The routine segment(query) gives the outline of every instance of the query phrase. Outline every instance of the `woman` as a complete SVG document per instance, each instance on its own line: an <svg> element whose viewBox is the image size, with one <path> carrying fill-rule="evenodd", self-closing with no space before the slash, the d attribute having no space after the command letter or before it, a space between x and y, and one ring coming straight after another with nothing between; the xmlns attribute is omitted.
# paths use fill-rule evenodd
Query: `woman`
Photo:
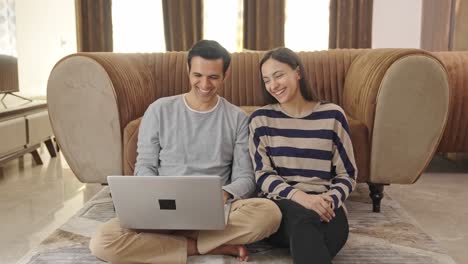
<svg viewBox="0 0 468 264"><path fill-rule="evenodd" d="M319 102L306 80L304 68L298 56L288 48L278 48L267 52L260 62L260 71L264 93L269 105L255 111L251 117L250 128L250 153L254 164L257 186L265 196L274 200L281 210L283 217L279 230L268 239L276 245L289 247L295 263L329 263L344 245L349 233L348 223L343 204L355 185L357 173L348 124L343 110L335 104Z"/></svg>

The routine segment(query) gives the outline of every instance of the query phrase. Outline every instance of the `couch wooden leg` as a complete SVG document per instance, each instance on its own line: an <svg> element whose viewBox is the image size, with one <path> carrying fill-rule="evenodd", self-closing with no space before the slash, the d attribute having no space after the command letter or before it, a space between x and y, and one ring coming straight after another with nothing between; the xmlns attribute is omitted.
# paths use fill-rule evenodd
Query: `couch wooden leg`
<svg viewBox="0 0 468 264"><path fill-rule="evenodd" d="M54 144L52 141L52 139L46 139L48 140L44 141L45 144L51 157L55 157L57 156Z"/></svg>
<svg viewBox="0 0 468 264"><path fill-rule="evenodd" d="M43 165L42 159L41 158L36 148L35 150L34 150L31 152L33 159L37 166L38 165Z"/></svg>
<svg viewBox="0 0 468 264"><path fill-rule="evenodd" d="M381 200L382 200L384 196L383 192L384 188L384 185L382 184L368 183L370 192L369 196L370 196L373 202L373 212L380 212L380 210Z"/></svg>

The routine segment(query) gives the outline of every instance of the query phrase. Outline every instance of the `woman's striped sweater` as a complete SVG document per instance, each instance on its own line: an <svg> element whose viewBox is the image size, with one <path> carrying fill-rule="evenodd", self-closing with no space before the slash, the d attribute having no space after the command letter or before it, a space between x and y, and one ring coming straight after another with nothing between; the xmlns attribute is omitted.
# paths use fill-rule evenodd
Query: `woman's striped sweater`
<svg viewBox="0 0 468 264"><path fill-rule="evenodd" d="M268 105L255 111L250 118L250 134L249 141L250 154L254 163L255 175L257 185L264 194L273 199L290 199L298 189L311 194L327 193L334 199L333 208L339 208L354 188L356 183L357 171L348 124L344 112L337 104L319 102L315 107L312 113L302 118L294 118L285 113L278 104Z"/></svg>

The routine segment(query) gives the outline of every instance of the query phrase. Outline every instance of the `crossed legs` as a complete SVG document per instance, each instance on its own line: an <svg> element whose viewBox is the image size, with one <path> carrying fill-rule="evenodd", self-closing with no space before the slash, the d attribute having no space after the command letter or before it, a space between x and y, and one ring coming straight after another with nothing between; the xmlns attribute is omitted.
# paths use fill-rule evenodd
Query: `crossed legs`
<svg viewBox="0 0 468 264"><path fill-rule="evenodd" d="M141 232L121 228L118 219L114 218L100 226L90 242L90 249L93 255L103 260L114 263L186 263L187 256L201 254L220 254L237 256L242 260L247 259L248 253L244 246L269 236L278 230L281 220L281 213L277 206L271 201L263 198L252 198L233 202L227 226L224 230L196 231L180 231L159 233Z"/></svg>

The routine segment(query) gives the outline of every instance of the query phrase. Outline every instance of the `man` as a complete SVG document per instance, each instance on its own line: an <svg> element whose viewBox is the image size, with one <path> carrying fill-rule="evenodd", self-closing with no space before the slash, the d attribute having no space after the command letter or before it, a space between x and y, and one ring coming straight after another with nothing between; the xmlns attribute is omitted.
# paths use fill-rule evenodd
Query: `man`
<svg viewBox="0 0 468 264"><path fill-rule="evenodd" d="M119 263L186 263L188 256L202 254L230 255L247 262L248 252L244 245L267 237L277 231L281 220L281 213L274 203L266 199L260 198L243 199L250 197L255 192L255 183L252 165L248 151L248 117L241 109L231 104L217 93L222 87L230 66L230 54L216 41L202 40L195 44L188 53L188 70L191 89L188 93L159 99L149 106L143 117L139 132L137 161L135 168L135 175L216 175L222 176L223 184L224 201L233 200L227 226L224 230L192 231L141 232L121 228L118 219L113 219L101 226L91 240L90 245L91 252L97 257L107 261Z"/></svg>

